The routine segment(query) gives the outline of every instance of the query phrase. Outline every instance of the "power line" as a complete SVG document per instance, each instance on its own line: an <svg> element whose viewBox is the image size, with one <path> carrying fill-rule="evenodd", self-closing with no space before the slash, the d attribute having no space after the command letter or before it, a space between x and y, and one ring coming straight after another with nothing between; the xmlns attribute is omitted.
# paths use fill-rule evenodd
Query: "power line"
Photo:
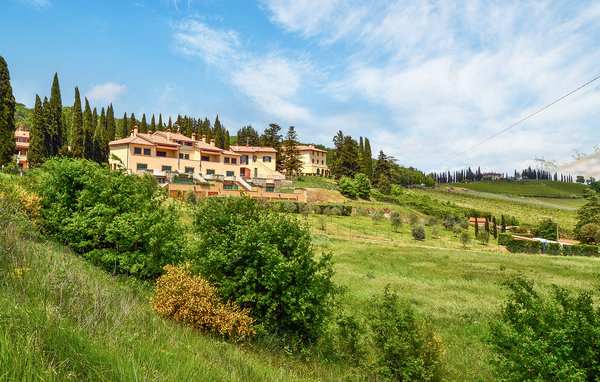
<svg viewBox="0 0 600 382"><path fill-rule="evenodd" d="M580 86L550 103L509 126L478 143L457 154L454 156L435 165L436 166L443 164L452 160L485 143L491 140L497 136L509 130L534 116L543 111L580 90L589 85L600 78L600 74L594 78L586 83Z"/></svg>

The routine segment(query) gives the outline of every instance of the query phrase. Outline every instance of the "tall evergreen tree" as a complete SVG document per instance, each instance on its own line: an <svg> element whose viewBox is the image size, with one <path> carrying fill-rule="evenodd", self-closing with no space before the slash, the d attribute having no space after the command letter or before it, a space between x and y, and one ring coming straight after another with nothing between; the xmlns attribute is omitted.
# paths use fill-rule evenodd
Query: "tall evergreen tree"
<svg viewBox="0 0 600 382"><path fill-rule="evenodd" d="M142 117L142 119L139 128L139 132L142 133L147 133L148 131L147 123L146 121L146 117L145 112Z"/></svg>
<svg viewBox="0 0 600 382"><path fill-rule="evenodd" d="M368 138L366 137L365 136L364 143L364 149L362 157L362 167L361 165L362 172L366 174L369 178L373 178L373 172L372 155L370 143Z"/></svg>
<svg viewBox="0 0 600 382"><path fill-rule="evenodd" d="M360 171L359 150L358 142L350 136L344 136L341 147L341 149L337 154L335 159L336 163L335 168L337 169L336 178L343 176L346 176L352 178Z"/></svg>
<svg viewBox="0 0 600 382"><path fill-rule="evenodd" d="M238 145L244 145L248 144L250 146L260 146L260 138L258 132L250 125L241 128L237 133L237 141Z"/></svg>
<svg viewBox="0 0 600 382"><path fill-rule="evenodd" d="M219 118L217 114L213 127L212 139L213 138L214 138L216 147L223 148L225 136L224 129L219 120Z"/></svg>
<svg viewBox="0 0 600 382"><path fill-rule="evenodd" d="M109 149L108 142L109 144L107 129L107 123L105 115L105 110L102 108L100 117L99 117L94 136L94 160L99 163L104 163L108 162L108 157Z"/></svg>
<svg viewBox="0 0 600 382"><path fill-rule="evenodd" d="M291 175L295 174L297 175L301 173L302 169L302 162L300 159L300 152L297 147L299 143L298 140L296 131L294 126L290 126L289 128L282 146L282 157L283 167L287 175Z"/></svg>
<svg viewBox="0 0 600 382"><path fill-rule="evenodd" d="M87 97L85 97L85 108L83 114L83 120L84 142L84 157L87 159L93 159L94 155L94 144L93 139L95 131L96 126L90 106Z"/></svg>
<svg viewBox="0 0 600 382"><path fill-rule="evenodd" d="M135 117L134 113L132 113L129 120L129 127L130 131L134 129L137 125L139 129L138 123Z"/></svg>
<svg viewBox="0 0 600 382"><path fill-rule="evenodd" d="M80 158L84 157L85 151L85 136L83 124L83 116L82 112L81 105L80 93L78 87L75 87L75 98L72 110L71 138L71 154L73 157Z"/></svg>
<svg viewBox="0 0 600 382"><path fill-rule="evenodd" d="M373 174L374 184L381 192L385 194L389 194L391 186L391 182L392 176L391 172L393 160L392 158L385 155L381 149Z"/></svg>
<svg viewBox="0 0 600 382"><path fill-rule="evenodd" d="M169 130L172 130L172 123L170 115L168 121L168 126L167 126Z"/></svg>
<svg viewBox="0 0 600 382"><path fill-rule="evenodd" d="M36 93L36 99L33 114L32 123L30 129L30 144L28 152L28 161L31 168L39 167L44 163L47 158L47 154L45 142L44 127L43 125L44 121L44 111L40 97Z"/></svg>
<svg viewBox="0 0 600 382"><path fill-rule="evenodd" d="M281 143L282 137L280 133L281 127L275 123L271 123L268 128L266 128L260 138L260 145L266 147L271 147L277 150L276 157L276 170L281 172L283 169L283 165L281 148L282 142ZM239 140L237 144L241 144Z"/></svg>
<svg viewBox="0 0 600 382"><path fill-rule="evenodd" d="M48 140L46 143L47 144L48 154L50 157L58 155L64 143L63 119L62 114L62 102L57 72L55 74L51 90L51 96L47 106L47 123L46 127Z"/></svg>
<svg viewBox="0 0 600 382"><path fill-rule="evenodd" d="M123 117L121 125L121 129L120 138L122 139L128 137L130 134L130 129L128 125L128 120L126 112L125 112Z"/></svg>
<svg viewBox="0 0 600 382"><path fill-rule="evenodd" d="M225 131L225 136L224 149L228 149L230 145L230 135L228 130Z"/></svg>
<svg viewBox="0 0 600 382"><path fill-rule="evenodd" d="M155 132L157 131L155 120L155 117L153 113L151 120L150 129L150 131Z"/></svg>
<svg viewBox="0 0 600 382"><path fill-rule="evenodd" d="M7 64L3 57L0 55L0 166L4 166L11 162L15 153L16 146L14 138L15 134L15 124L14 119L16 106L11 84L10 83L10 75Z"/></svg>
<svg viewBox="0 0 600 382"><path fill-rule="evenodd" d="M162 120L162 114L160 113L159 112L158 128L158 130L163 131L164 131L163 121Z"/></svg>
<svg viewBox="0 0 600 382"><path fill-rule="evenodd" d="M109 141L115 140L116 132L116 121L115 121L113 105L111 103L107 110L107 116L106 114L107 122L107 132L108 136L107 137Z"/></svg>

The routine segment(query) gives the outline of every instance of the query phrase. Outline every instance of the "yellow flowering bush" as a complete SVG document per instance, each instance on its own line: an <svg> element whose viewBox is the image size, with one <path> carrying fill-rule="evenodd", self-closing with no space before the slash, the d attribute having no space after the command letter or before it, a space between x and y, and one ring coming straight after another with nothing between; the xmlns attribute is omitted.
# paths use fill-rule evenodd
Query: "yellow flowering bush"
<svg viewBox="0 0 600 382"><path fill-rule="evenodd" d="M215 286L200 276L192 275L189 265L179 266L168 265L164 267L166 273L158 278L155 285L154 296L151 300L153 306L153 310L176 321L206 332L217 333L224 336L245 338L254 335L253 319L249 315L250 309L240 309L235 303L222 301Z"/></svg>
<svg viewBox="0 0 600 382"><path fill-rule="evenodd" d="M39 218L41 205L41 198L37 195L29 191L17 184L14 184L14 189L20 208L25 214L28 217L35 222Z"/></svg>

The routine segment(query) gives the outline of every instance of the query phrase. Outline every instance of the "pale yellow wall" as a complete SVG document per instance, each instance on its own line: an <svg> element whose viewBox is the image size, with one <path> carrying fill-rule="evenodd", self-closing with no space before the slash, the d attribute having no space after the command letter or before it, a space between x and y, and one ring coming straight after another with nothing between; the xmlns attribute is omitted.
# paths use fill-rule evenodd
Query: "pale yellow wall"
<svg viewBox="0 0 600 382"><path fill-rule="evenodd" d="M111 155L114 155L119 158L122 162L124 167L127 168L128 163L127 158L128 160L128 153L129 153L127 145L121 145L117 146L111 146L110 149L109 159L109 163L112 169L115 165L121 165L118 161L113 159Z"/></svg>
<svg viewBox="0 0 600 382"><path fill-rule="evenodd" d="M248 155L248 163L240 166L250 169L252 177L263 178L272 178L276 171L276 153L266 153L262 152L248 153L240 151L236 151L241 155ZM263 158L266 156L271 158L271 162L264 162ZM254 161L254 156L256 156L256 161Z"/></svg>
<svg viewBox="0 0 600 382"><path fill-rule="evenodd" d="M323 174L324 171L328 171L328 168L326 164L326 153L322 153L317 151L306 150L301 152L300 158L303 164L302 173L307 174L317 174L317 169L319 169L319 175Z"/></svg>

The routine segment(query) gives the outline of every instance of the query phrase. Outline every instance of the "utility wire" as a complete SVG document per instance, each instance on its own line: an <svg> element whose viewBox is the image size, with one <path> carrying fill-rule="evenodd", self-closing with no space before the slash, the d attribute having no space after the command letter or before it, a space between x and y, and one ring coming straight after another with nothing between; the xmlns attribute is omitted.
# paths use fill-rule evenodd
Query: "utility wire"
<svg viewBox="0 0 600 382"><path fill-rule="evenodd" d="M525 117L482 141L472 146L450 158L439 163L435 165L436 167L440 165L450 161L487 142L499 135L518 125L550 107L573 94L580 90L589 85L600 78L600 74L594 78L586 83L580 86L559 98Z"/></svg>

